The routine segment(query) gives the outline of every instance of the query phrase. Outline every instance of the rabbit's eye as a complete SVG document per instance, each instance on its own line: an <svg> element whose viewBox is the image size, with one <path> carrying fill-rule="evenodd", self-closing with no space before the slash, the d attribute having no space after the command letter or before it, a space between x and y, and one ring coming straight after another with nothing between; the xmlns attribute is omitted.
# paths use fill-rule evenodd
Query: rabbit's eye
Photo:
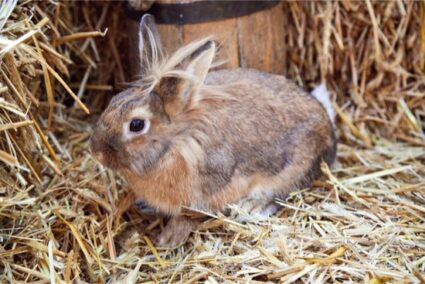
<svg viewBox="0 0 425 284"><path fill-rule="evenodd" d="M134 119L130 122L129 129L132 132L138 132L142 131L145 127L145 121L141 119Z"/></svg>

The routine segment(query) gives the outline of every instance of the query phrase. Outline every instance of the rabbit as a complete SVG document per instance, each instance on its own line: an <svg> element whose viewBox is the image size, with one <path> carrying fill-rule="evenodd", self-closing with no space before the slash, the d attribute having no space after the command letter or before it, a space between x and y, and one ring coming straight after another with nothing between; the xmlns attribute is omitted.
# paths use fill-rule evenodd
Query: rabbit
<svg viewBox="0 0 425 284"><path fill-rule="evenodd" d="M336 139L331 115L316 98L282 76L251 69L240 69L211 71L217 47L213 38L205 38L187 45L170 55L165 55L153 17L145 14L140 22L139 43L141 62L141 79L128 89L114 96L94 127L90 142L93 155L105 166L121 174L127 181L136 197L148 204L159 213L167 215L170 219L156 240L157 245L163 247L173 247L184 242L196 227L199 221L189 219L182 214L184 208L214 212L222 210L228 205L238 203L252 215L269 216L277 210L273 199L284 198L292 190L308 186L321 175L320 166L322 161L332 165L336 155ZM329 95L323 99L330 106Z"/></svg>

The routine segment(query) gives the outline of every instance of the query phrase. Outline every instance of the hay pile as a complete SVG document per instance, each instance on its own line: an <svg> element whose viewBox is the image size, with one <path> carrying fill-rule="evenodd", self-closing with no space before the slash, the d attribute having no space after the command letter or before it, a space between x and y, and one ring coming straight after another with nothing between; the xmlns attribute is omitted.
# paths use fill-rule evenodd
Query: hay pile
<svg viewBox="0 0 425 284"><path fill-rule="evenodd" d="M243 224L233 217L239 209L234 207L230 216L214 216L181 247L175 250L158 250L150 240L163 225L163 221L143 214L133 207L119 220L115 214L123 205L125 183L95 162L88 152L88 138L94 116L87 116L88 110L99 113L110 95L122 88L127 78L125 56L119 52L126 49L125 26L119 4L96 2L20 2L4 0L0 6L0 282L74 283L204 282L312 282L341 282L346 281L375 283L394 282L425 283L425 145L423 133L425 112L425 6L423 2L326 2L284 3L287 25L285 37L287 43L286 74L308 88L324 79L335 95L340 142L337 165L331 170L322 166L327 180L317 181L314 187L293 192L288 200L277 200L283 207L276 216L263 223L252 220Z"/></svg>

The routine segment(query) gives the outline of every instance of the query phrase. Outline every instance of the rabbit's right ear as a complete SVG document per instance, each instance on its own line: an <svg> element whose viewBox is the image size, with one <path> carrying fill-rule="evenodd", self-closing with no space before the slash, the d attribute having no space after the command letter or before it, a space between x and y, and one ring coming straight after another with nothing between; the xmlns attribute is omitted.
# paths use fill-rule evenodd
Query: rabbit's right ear
<svg viewBox="0 0 425 284"><path fill-rule="evenodd" d="M155 21L153 16L149 14L145 14L142 18L140 23L139 36L139 53L142 70L147 70L152 66L158 63L163 55L163 49L159 34L156 25Z"/></svg>

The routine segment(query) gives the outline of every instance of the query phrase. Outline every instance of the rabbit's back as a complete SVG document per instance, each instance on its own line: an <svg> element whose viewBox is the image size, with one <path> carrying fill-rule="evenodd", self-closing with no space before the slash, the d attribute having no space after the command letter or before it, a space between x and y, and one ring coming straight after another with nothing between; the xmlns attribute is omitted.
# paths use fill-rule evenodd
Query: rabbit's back
<svg viewBox="0 0 425 284"><path fill-rule="evenodd" d="M224 190L236 177L269 176L276 176L292 163L299 163L299 155L308 167L304 182L297 183L298 187L308 185L312 179L318 177L320 170L319 166L321 158L330 164L333 160L335 155L335 141L330 121L324 109L316 99L282 76L274 75L255 70L245 69L214 71L207 78L206 84L220 86L231 99L213 103L205 102L204 108L209 114L209 131L210 142L205 151L205 159L200 168L202 190L208 194Z"/></svg>

